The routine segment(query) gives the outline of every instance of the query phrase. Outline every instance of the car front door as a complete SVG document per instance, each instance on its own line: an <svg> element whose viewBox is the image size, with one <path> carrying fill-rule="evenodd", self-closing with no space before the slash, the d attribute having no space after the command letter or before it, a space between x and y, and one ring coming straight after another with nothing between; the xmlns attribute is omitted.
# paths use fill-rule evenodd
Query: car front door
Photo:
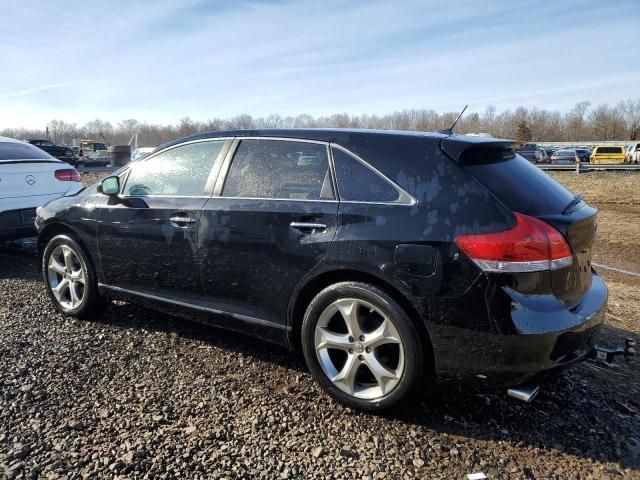
<svg viewBox="0 0 640 480"><path fill-rule="evenodd" d="M201 220L201 230L198 240L203 272L203 285L210 309L233 314L225 317L226 327L247 329L252 327L271 326L284 331L288 301L295 286L325 255L336 233L338 208L330 166L327 144L312 142L262 138L235 140L218 177L215 194L205 205Z"/></svg>
<svg viewBox="0 0 640 480"><path fill-rule="evenodd" d="M190 303L200 300L202 292L197 255L197 239L201 211L212 191L216 169L231 141L219 140L210 140L182 144L165 150L132 165L122 177L121 195L109 199L99 212L98 249L104 284L125 291Z"/></svg>

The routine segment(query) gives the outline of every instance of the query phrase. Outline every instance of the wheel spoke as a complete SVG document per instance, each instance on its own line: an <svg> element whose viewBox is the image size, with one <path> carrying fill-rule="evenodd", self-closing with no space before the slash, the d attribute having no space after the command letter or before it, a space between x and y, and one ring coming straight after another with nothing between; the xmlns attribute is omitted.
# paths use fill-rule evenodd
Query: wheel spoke
<svg viewBox="0 0 640 480"><path fill-rule="evenodd" d="M68 288L69 288L69 282L65 277L56 287L52 288L52 292L53 292L56 299L60 302L62 301L62 295L64 290Z"/></svg>
<svg viewBox="0 0 640 480"><path fill-rule="evenodd" d="M359 322L358 314L359 306L358 300L348 299L337 302L336 305L345 322L350 335L355 339L357 339L362 335L362 331Z"/></svg>
<svg viewBox="0 0 640 480"><path fill-rule="evenodd" d="M65 267L53 256L55 255L51 255L49 261L48 269L53 271L61 275L64 275L65 271Z"/></svg>
<svg viewBox="0 0 640 480"><path fill-rule="evenodd" d="M355 389L355 382L356 376L360 363L355 355L350 354L341 370L330 380L338 386L342 386L345 391L353 396Z"/></svg>
<svg viewBox="0 0 640 480"><path fill-rule="evenodd" d="M72 259L73 253L69 247L63 246L62 248L65 267L69 272L73 270L73 263Z"/></svg>
<svg viewBox="0 0 640 480"><path fill-rule="evenodd" d="M373 349L382 345L389 344L400 344L401 342L397 333L397 332L389 320L384 319L381 325L372 332L365 334L365 345L370 348Z"/></svg>
<svg viewBox="0 0 640 480"><path fill-rule="evenodd" d="M325 349L332 349L348 351L352 346L348 339L348 335L335 333L329 330L325 326L317 329L316 347L318 350Z"/></svg>
<svg viewBox="0 0 640 480"><path fill-rule="evenodd" d="M389 369L380 363L373 353L364 356L364 362L374 376L384 396L387 392L391 383L394 387L399 378L399 377L396 371Z"/></svg>
<svg viewBox="0 0 640 480"><path fill-rule="evenodd" d="M69 285L70 298L71 302L71 308L73 309L77 307L81 302L82 299L77 290L78 287L75 282L71 282Z"/></svg>

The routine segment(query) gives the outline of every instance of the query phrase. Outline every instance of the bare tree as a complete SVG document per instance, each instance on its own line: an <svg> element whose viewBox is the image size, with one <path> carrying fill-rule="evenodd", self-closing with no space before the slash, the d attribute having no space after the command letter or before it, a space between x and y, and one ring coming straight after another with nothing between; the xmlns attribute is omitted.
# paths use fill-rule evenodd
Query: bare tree
<svg viewBox="0 0 640 480"><path fill-rule="evenodd" d="M393 129L427 131L433 131L450 127L460 112L439 113L431 109L422 108L397 111L383 115L351 115L344 113L321 117L316 117L306 114L285 117L275 114L255 119L246 113L229 119L216 118L205 121L195 121L186 115L176 125L155 125L128 119L119 121L115 129L110 122L97 118L78 129L75 124L56 119L47 124L55 142L70 143L75 139L86 138L99 139L111 144L128 142L133 133L138 133L138 146L156 146L178 137L206 131L228 129L335 127L346 128ZM482 113L470 112L459 121L457 131L462 133L487 132L497 137L536 141L633 140L640 138L640 99L629 99L612 106L604 104L592 109L589 101L579 102L569 113L533 108L518 107L515 111L505 110L500 112L492 105L487 106ZM10 128L1 131L0 135L23 139L44 137L43 129Z"/></svg>
<svg viewBox="0 0 640 480"><path fill-rule="evenodd" d="M637 140L640 136L640 99L634 100L628 99L625 101L619 103L617 108L622 111L626 124L628 139L631 140Z"/></svg>

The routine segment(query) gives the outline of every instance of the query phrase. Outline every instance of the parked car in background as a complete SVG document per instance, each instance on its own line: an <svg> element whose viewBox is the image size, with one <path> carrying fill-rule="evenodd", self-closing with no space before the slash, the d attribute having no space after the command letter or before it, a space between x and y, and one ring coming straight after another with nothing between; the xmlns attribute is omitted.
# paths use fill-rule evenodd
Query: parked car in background
<svg viewBox="0 0 640 480"><path fill-rule="evenodd" d="M92 167L105 167L111 163L111 158L110 153L106 150L98 150L88 155L81 157L77 162L79 166Z"/></svg>
<svg viewBox="0 0 640 480"><path fill-rule="evenodd" d="M627 152L627 163L632 163L636 164L640 163L640 142L639 142L629 146Z"/></svg>
<svg viewBox="0 0 640 480"><path fill-rule="evenodd" d="M57 145L52 142L48 140L38 139L28 139L27 142L33 145L46 152L50 155L72 165L75 163L75 155L73 151L70 147Z"/></svg>
<svg viewBox="0 0 640 480"><path fill-rule="evenodd" d="M105 143L95 141L93 140L85 139L80 141L80 156L88 155L96 151L103 150L107 150L107 147Z"/></svg>
<svg viewBox="0 0 640 480"><path fill-rule="evenodd" d="M29 143L5 137L0 137L0 240L35 235L35 209L51 200L78 192L81 188L80 176L76 170L37 147Z"/></svg>
<svg viewBox="0 0 640 480"><path fill-rule="evenodd" d="M538 163L545 164L549 163L550 159L545 149L543 148L539 148L539 159Z"/></svg>
<svg viewBox="0 0 640 480"><path fill-rule="evenodd" d="M550 164L560 165L575 164L580 162L580 159L575 149L561 149L554 152L550 159Z"/></svg>
<svg viewBox="0 0 640 480"><path fill-rule="evenodd" d="M627 158L624 147L620 146L600 145L594 148L592 152L590 162L596 164L622 164L627 163Z"/></svg>
<svg viewBox="0 0 640 480"><path fill-rule="evenodd" d="M540 148L535 144L526 144L516 149L516 152L524 158L528 160L533 163L541 163L543 158Z"/></svg>
<svg viewBox="0 0 640 480"><path fill-rule="evenodd" d="M122 298L186 318L253 335L301 351L312 376L329 395L350 407L371 411L383 410L405 400L432 377L485 381L489 385L517 386L510 395L530 401L535 392L518 386L524 381L537 385L541 372L557 372L585 358L592 350L606 311L607 286L591 266L591 250L595 233L596 211L515 152L511 141L477 136L355 130L280 129L213 132L180 139L158 148L152 155L128 165L76 196L53 201L38 210L37 220L43 276L51 301L64 316L90 316L104 305L103 298ZM435 173L438 189L429 188Z"/></svg>
<svg viewBox="0 0 640 480"><path fill-rule="evenodd" d="M134 150L134 151L131 155L131 162L140 160L144 158L154 151L156 147L141 147Z"/></svg>
<svg viewBox="0 0 640 480"><path fill-rule="evenodd" d="M547 158L549 159L549 163L551 158L551 157L553 154L557 149L558 148L544 148L545 153L547 154Z"/></svg>
<svg viewBox="0 0 640 480"><path fill-rule="evenodd" d="M576 148L575 150L580 162L590 162L591 150L587 148Z"/></svg>

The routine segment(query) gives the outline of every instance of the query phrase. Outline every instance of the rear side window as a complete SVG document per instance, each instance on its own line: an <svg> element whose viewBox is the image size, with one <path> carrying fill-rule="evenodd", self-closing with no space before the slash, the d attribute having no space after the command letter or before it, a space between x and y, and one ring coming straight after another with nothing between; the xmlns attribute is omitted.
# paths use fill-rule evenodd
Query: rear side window
<svg viewBox="0 0 640 480"><path fill-rule="evenodd" d="M124 191L125 195L138 197L151 195L170 196L202 196L207 194L206 185L210 172L224 145L224 140L215 141L199 142L175 147L161 153L145 161L137 162L131 167Z"/></svg>
<svg viewBox="0 0 640 480"><path fill-rule="evenodd" d="M468 172L490 191L495 197L513 211L534 216L561 213L573 198L573 194L564 187L541 170L517 154L513 159L467 166L463 168Z"/></svg>
<svg viewBox="0 0 640 480"><path fill-rule="evenodd" d="M340 149L333 148L332 151L336 173L339 196L342 201L373 202L395 202L399 200L401 196L400 192L388 181L366 165Z"/></svg>
<svg viewBox="0 0 640 480"><path fill-rule="evenodd" d="M326 145L297 141L247 139L240 142L233 159L221 195L227 197L303 200L334 199Z"/></svg>
<svg viewBox="0 0 640 480"><path fill-rule="evenodd" d="M623 153L622 147L598 147L596 153L597 154L619 154Z"/></svg>
<svg viewBox="0 0 640 480"><path fill-rule="evenodd" d="M14 142L0 142L0 160L52 160L56 159L44 151L30 144Z"/></svg>

